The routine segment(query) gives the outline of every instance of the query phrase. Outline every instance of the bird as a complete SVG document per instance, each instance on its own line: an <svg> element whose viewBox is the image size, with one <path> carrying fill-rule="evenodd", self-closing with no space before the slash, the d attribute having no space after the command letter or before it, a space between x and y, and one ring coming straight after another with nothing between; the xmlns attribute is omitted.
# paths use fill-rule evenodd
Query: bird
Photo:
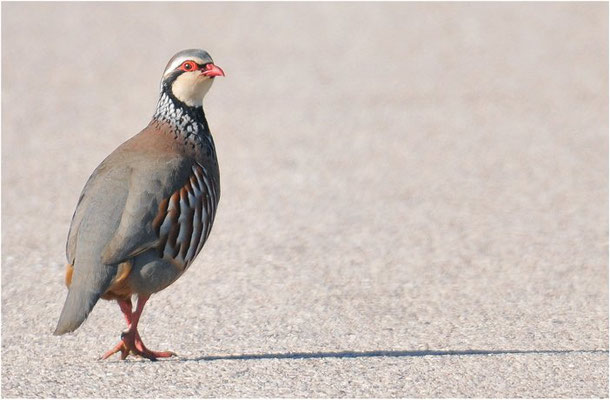
<svg viewBox="0 0 610 400"><path fill-rule="evenodd" d="M93 172L83 188L71 221L66 246L67 263L65 281L68 291L54 334L62 335L78 329L100 299L117 301L127 323L127 329L122 332L119 343L99 358L106 359L119 352L122 360L131 355L153 360L177 355L170 351L152 351L145 346L138 331L138 323L144 307L151 295L164 289L177 280L192 264L210 235L220 197L220 175L215 145L203 108L203 100L216 77L225 77L224 71L215 64L207 51L199 49L187 49L176 53L169 61L162 75L159 99L152 119L144 129L117 147Z"/></svg>

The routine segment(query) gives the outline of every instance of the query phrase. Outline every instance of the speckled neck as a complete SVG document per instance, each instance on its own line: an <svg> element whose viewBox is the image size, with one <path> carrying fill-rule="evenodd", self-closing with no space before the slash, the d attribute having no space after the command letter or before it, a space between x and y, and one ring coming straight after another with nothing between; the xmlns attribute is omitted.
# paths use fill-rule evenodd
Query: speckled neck
<svg viewBox="0 0 610 400"><path fill-rule="evenodd" d="M206 147L210 150L215 153L215 148L209 127L202 107L191 107L181 102L172 95L168 88L163 87L152 122L156 121L169 124L172 128L172 132L177 140L184 140L184 144L193 146Z"/></svg>
<svg viewBox="0 0 610 400"><path fill-rule="evenodd" d="M203 134L209 134L209 129L204 112L202 107L190 107L182 103L169 94L165 90L161 93L153 119L167 123L176 128L176 131L186 137L196 136Z"/></svg>

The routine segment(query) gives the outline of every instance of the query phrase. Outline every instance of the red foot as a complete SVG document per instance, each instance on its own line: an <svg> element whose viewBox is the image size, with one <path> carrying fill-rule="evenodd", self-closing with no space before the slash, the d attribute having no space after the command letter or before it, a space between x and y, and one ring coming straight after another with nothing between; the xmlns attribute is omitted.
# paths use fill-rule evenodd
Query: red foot
<svg viewBox="0 0 610 400"><path fill-rule="evenodd" d="M144 344L138 332L129 332L129 331L122 334L122 340L112 349L100 357L103 361L119 351L121 352L120 360L124 360L130 353L134 355L146 358L153 361L157 360L157 358L167 358L177 355L170 351L160 351L160 352L149 350Z"/></svg>

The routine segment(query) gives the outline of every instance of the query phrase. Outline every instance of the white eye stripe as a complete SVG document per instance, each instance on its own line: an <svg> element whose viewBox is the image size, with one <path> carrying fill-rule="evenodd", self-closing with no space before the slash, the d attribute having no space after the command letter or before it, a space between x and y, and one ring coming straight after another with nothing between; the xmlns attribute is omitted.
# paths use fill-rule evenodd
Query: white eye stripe
<svg viewBox="0 0 610 400"><path fill-rule="evenodd" d="M166 69L163 74L163 76L164 76L172 72L177 69L180 65L186 61L193 61L200 65L206 64L210 62L202 59L198 57L191 56L191 57L186 56L184 57L180 57L172 61Z"/></svg>

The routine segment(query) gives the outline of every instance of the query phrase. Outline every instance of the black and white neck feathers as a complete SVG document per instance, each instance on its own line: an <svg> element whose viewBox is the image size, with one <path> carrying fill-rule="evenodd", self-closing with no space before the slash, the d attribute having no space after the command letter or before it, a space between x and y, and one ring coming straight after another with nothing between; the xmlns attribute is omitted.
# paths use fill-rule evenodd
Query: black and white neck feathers
<svg viewBox="0 0 610 400"><path fill-rule="evenodd" d="M168 124L171 128L174 135L177 140L184 140L184 143L188 145L206 147L215 152L214 145L204 111L202 106L195 107L186 105L172 95L171 90L163 86L153 119L155 121Z"/></svg>

